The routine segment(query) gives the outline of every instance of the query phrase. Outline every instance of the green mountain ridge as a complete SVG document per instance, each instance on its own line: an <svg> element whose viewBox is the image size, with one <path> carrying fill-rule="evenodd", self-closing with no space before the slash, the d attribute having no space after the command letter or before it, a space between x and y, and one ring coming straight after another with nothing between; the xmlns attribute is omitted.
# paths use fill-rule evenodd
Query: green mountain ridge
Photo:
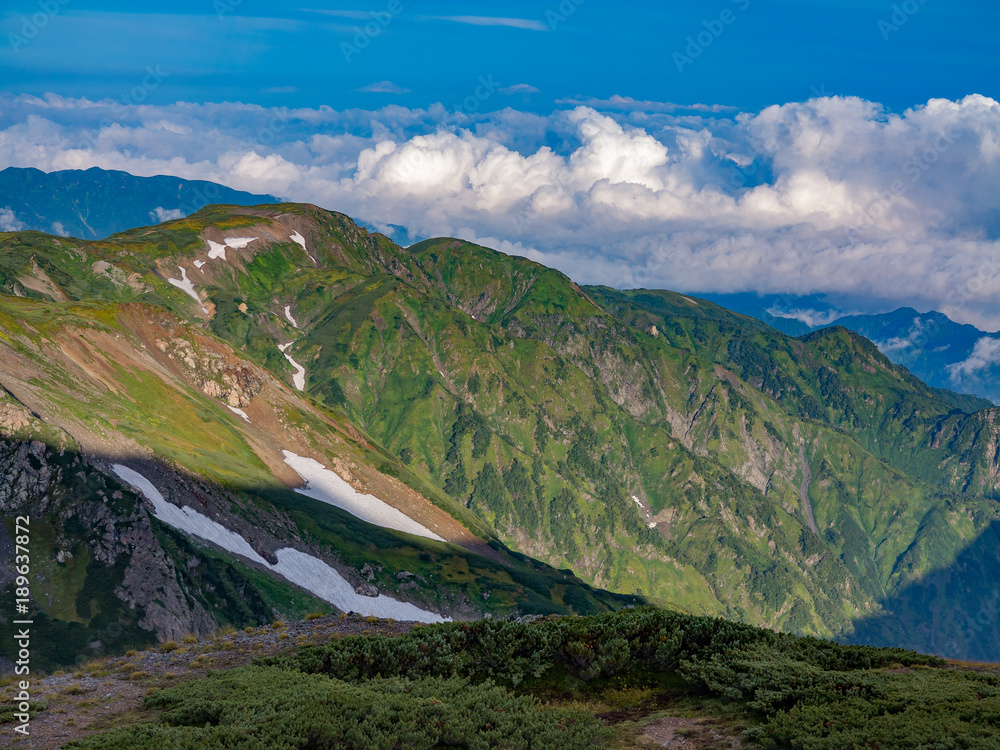
<svg viewBox="0 0 1000 750"><path fill-rule="evenodd" d="M29 315L24 305L43 318L56 308L89 320L107 314L108 302L163 311L201 343L240 359L271 391L236 396L256 425L291 397L315 448L335 424L339 440L322 443L328 466L350 449L353 472L368 467L397 476L430 506L408 495L403 511L444 514L492 549L510 548L547 564L551 583L520 588L567 608L554 568L570 569L593 586L702 614L712 614L780 630L852 640L857 626L891 612L895 601L960 563L988 564L991 550L975 544L997 519L998 411L987 401L929 387L884 357L869 341L844 329L829 329L795 339L703 300L669 292L581 287L554 269L454 239L433 239L405 249L360 228L346 216L303 205L243 207L213 206L180 220L89 243L24 232L0 236L0 288L6 312L0 331ZM268 446L239 437L212 468L170 445L173 426L131 425L136 442L217 482L233 481L220 468L235 459L234 473L256 472L258 486L296 486L281 464L276 441L291 439L287 426L268 428ZM867 628L864 637L880 643L902 637L910 648L942 651L934 632L959 632L967 614L988 597L988 581L969 577L969 590L928 589L895 629ZM997 658L1000 633L993 627L948 640L949 656ZM587 608L614 607L625 601L579 587ZM186 385L200 394L226 392L200 375ZM218 247L233 237L256 238L219 256ZM182 362L185 348L167 342L165 354ZM295 367L304 369L304 393L293 391ZM496 602L481 585L468 601ZM140 335L148 353L164 335ZM496 612L517 608L510 589ZM168 279L190 281L196 299ZM326 536L327 549L339 550L345 539Z"/></svg>

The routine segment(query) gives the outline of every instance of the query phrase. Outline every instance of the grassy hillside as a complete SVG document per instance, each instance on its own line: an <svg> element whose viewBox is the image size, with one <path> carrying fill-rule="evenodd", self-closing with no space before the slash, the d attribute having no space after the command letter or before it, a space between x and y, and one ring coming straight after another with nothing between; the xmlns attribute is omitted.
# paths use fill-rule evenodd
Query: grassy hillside
<svg viewBox="0 0 1000 750"><path fill-rule="evenodd" d="M88 244L24 232L0 239L0 288L25 298L11 319L73 311L127 300L187 322L166 353L182 361L184 336L193 348L230 347L260 379L288 392L296 364L304 369L304 410L276 406L286 431L304 424L314 447L399 479L482 541L492 539L557 568L569 568L595 586L698 612L794 632L851 638L856 621L878 617L894 596L955 565L997 518L997 411L981 400L930 388L886 360L869 341L839 328L794 339L709 303L669 292L579 287L564 275L533 262L452 239L430 240L405 250L356 226L348 217L304 205L253 208L211 207L182 220ZM265 487L278 467L266 448L240 437L239 421L219 429L226 458L178 444L191 420L180 414L171 426L137 427L133 440L181 464L197 459L189 468L225 482L226 460L251 449L230 471L249 471ZM934 590L940 627L957 627L962 607L983 598L980 583L971 591ZM220 256L215 247L232 237L255 239ZM198 300L167 279L180 280L182 268ZM140 338L150 352L164 336L151 332ZM1000 642L992 631L981 649L995 654ZM929 632L918 615L907 634ZM932 647L922 635L911 645ZM316 435L337 436L321 446Z"/></svg>

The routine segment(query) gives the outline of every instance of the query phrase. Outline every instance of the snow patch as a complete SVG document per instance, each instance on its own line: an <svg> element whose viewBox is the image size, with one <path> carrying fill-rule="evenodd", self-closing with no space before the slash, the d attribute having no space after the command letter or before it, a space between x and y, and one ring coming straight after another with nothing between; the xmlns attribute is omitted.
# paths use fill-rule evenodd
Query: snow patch
<svg viewBox="0 0 1000 750"><path fill-rule="evenodd" d="M209 245L209 250L208 255L209 259L219 259L226 260L226 246L215 242L211 240L207 240L207 244Z"/></svg>
<svg viewBox="0 0 1000 750"><path fill-rule="evenodd" d="M200 296L195 289L193 283L186 277L186 269L180 265L181 279L168 278L167 282L179 288L198 302L203 312L208 314L208 310L204 305Z"/></svg>
<svg viewBox="0 0 1000 750"><path fill-rule="evenodd" d="M206 265L205 261L198 260L194 260L193 262L194 266L200 270ZM204 273L204 271L201 272Z"/></svg>
<svg viewBox="0 0 1000 750"><path fill-rule="evenodd" d="M637 496L633 495L632 494L632 498L638 507L642 508L642 504L640 500Z"/></svg>
<svg viewBox="0 0 1000 750"><path fill-rule="evenodd" d="M232 249L242 249L248 246L250 242L257 240L259 237L232 237L230 238L225 238L225 244Z"/></svg>
<svg viewBox="0 0 1000 750"><path fill-rule="evenodd" d="M230 552L247 558L264 565L269 565L241 536L187 506L181 508L166 501L162 495L150 481L138 472L119 464L114 464L112 468L121 479L139 489L153 504L155 517L171 526L189 534L214 543Z"/></svg>
<svg viewBox="0 0 1000 750"><path fill-rule="evenodd" d="M231 406L227 404L227 408L244 419L248 423L250 423L250 420L246 412L239 408Z"/></svg>
<svg viewBox="0 0 1000 750"><path fill-rule="evenodd" d="M321 560L293 548L277 549L278 564L271 568L290 581L306 589L345 612L352 611L365 615L402 620L410 620L428 623L439 623L451 620L437 614L387 596L368 597L357 594L349 583L334 569Z"/></svg>
<svg viewBox="0 0 1000 750"><path fill-rule="evenodd" d="M286 450L283 453L285 462L305 480L307 487L296 492L335 506L371 524L439 541L445 540L394 507L372 495L359 493L347 482L337 474L311 458L303 457Z"/></svg>
<svg viewBox="0 0 1000 750"><path fill-rule="evenodd" d="M286 305L284 308L285 317L295 328L299 327L296 321L292 315L290 310L290 306Z"/></svg>
<svg viewBox="0 0 1000 750"><path fill-rule="evenodd" d="M309 251L307 247L305 239L297 230L290 235L290 240L300 245L312 262L318 265L318 262Z"/></svg>
<svg viewBox="0 0 1000 750"><path fill-rule="evenodd" d="M301 391L304 391L305 381L305 369L288 354L284 351L291 345L291 342L283 345L279 345L280 350L288 361L292 364L296 371L293 375L293 384L295 388Z"/></svg>
<svg viewBox="0 0 1000 750"><path fill-rule="evenodd" d="M223 243L221 244L211 240L206 240L209 247L208 255L209 259L219 259L226 260L226 252L227 248L236 249L236 250L245 248L249 243L260 238L257 237L232 237L230 238L224 238Z"/></svg>
<svg viewBox="0 0 1000 750"><path fill-rule="evenodd" d="M263 558L239 535L187 506L180 508L168 502L150 481L138 472L119 464L113 464L113 470L121 479L139 490L154 505L154 515L163 522L186 533L211 542L234 554L247 558L277 573L287 580L307 590L345 612L354 611L364 615L432 623L446 622L451 619L388 596L368 597L359 595L337 570L315 557L292 548L276 550L277 564L272 565Z"/></svg>

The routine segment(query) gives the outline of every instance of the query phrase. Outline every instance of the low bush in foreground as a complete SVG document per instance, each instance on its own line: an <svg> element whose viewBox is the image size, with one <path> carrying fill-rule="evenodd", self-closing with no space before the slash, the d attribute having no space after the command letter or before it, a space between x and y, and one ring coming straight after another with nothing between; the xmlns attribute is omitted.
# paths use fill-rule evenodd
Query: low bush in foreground
<svg viewBox="0 0 1000 750"><path fill-rule="evenodd" d="M198 750L209 748L240 750L288 750L306 748L427 748L441 746L482 750L499 747L536 749L593 747L606 741L609 731L593 716L582 711L547 707L530 696L514 694L488 682L473 684L460 678L426 678L413 681L397 678L379 678L355 684L278 668L254 666L239 668L158 692L146 700L147 707L164 710L162 723L115 731L78 742L72 747L111 750Z"/></svg>
<svg viewBox="0 0 1000 750"><path fill-rule="evenodd" d="M994 749L1000 746L1000 680L997 670L957 669L937 658L903 650L847 646L773 632L726 621L650 609L636 609L609 614L552 619L530 623L489 620L421 627L399 637L365 636L350 637L165 690L147 699L147 707L164 710L161 723L94 736L74 746L94 750L131 750L216 747L254 750L324 748L428 748L438 746L473 748L567 748L599 746L610 737L594 715L557 706L561 697L640 686L701 696L706 708L724 702L745 712L751 726L744 738L761 746L809 750Z"/></svg>

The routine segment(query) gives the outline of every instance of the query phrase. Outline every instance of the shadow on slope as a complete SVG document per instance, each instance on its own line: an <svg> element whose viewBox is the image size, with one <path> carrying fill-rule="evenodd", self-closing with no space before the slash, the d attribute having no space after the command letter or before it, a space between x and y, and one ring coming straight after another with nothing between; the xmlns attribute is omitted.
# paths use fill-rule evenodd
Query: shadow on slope
<svg viewBox="0 0 1000 750"><path fill-rule="evenodd" d="M278 548L293 547L330 564L354 586L374 582L380 593L464 620L516 612L541 614L594 613L643 602L637 597L617 595L592 588L567 571L558 571L491 540L492 557L484 557L457 545L419 538L370 525L339 509L287 489L278 482L269 487L221 485L173 468L157 458L85 455L64 447L0 437L0 505L6 520L0 527L0 591L8 602L16 598L15 541L30 550L30 604L25 616L31 620L32 668L45 670L192 634L205 636L221 626L258 626L279 618L300 619L312 611L330 612L336 607L247 558L225 552L213 544L177 530L154 517L148 502L111 472L108 464L120 462L138 469L173 505L189 507L240 535L257 554L274 564ZM17 652L13 637L18 626L0 612L0 671L10 671ZM29 517L28 534L16 527L17 517Z"/></svg>
<svg viewBox="0 0 1000 750"><path fill-rule="evenodd" d="M952 565L929 574L904 586L883 603L884 613L857 621L854 633L842 639L846 642L879 646L896 646L953 659L1000 662L1000 522L993 522L972 544L960 553Z"/></svg>

